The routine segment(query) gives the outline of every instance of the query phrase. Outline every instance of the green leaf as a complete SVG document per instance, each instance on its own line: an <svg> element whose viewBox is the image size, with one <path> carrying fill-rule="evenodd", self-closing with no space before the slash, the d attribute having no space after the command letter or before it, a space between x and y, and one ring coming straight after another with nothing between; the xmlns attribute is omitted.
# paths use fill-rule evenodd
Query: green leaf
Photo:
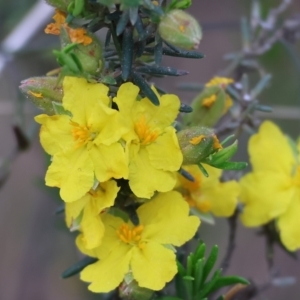
<svg viewBox="0 0 300 300"><path fill-rule="evenodd" d="M204 264L205 259L203 258L201 259L199 259L196 263L194 273L195 280L194 287L194 294L196 294L200 291L203 280L203 276Z"/></svg>
<svg viewBox="0 0 300 300"><path fill-rule="evenodd" d="M56 114L61 115L65 115L72 116L70 112L64 109L63 105L60 103L53 101L52 100L52 105L54 110Z"/></svg>
<svg viewBox="0 0 300 300"><path fill-rule="evenodd" d="M250 95L250 99L254 99L266 88L270 81L272 77L270 74L267 74L261 79L251 92Z"/></svg>
<svg viewBox="0 0 300 300"><path fill-rule="evenodd" d="M190 181L193 182L195 181L194 177L187 171L182 168L180 168L178 172L185 178Z"/></svg>
<svg viewBox="0 0 300 300"><path fill-rule="evenodd" d="M133 59L133 45L134 47L133 40L133 35L132 28L128 27L124 31L123 35L122 44L122 63L121 61L122 69L122 77L125 82L128 78L131 72L132 65Z"/></svg>
<svg viewBox="0 0 300 300"><path fill-rule="evenodd" d="M179 110L181 112L185 113L189 113L193 112L193 108L190 106L186 104L181 103Z"/></svg>
<svg viewBox="0 0 300 300"><path fill-rule="evenodd" d="M218 256L218 247L216 244L211 250L210 254L204 266L203 275L203 283L206 280L209 274L213 268L217 260Z"/></svg>
<svg viewBox="0 0 300 300"><path fill-rule="evenodd" d="M180 52L176 52L164 47L163 47L162 51L164 55L178 57L182 57L194 59L200 59L205 57L205 55L201 53L196 51L192 51L180 50ZM154 48L152 47L148 47L144 49L146 50L145 51L149 53L154 53Z"/></svg>
<svg viewBox="0 0 300 300"><path fill-rule="evenodd" d="M216 291L217 290L223 287L238 284L250 285L249 281L241 277L237 276L224 276L226 277L221 277L216 280L213 286L210 290L210 292Z"/></svg>
<svg viewBox="0 0 300 300"><path fill-rule="evenodd" d="M205 177L209 177L209 175L205 168L204 167L200 162L198 165L198 166L201 171Z"/></svg>
<svg viewBox="0 0 300 300"><path fill-rule="evenodd" d="M195 255L195 259L198 259L196 260L204 258L205 253L206 249L206 245L205 243L200 241L200 242L196 250Z"/></svg>
<svg viewBox="0 0 300 300"><path fill-rule="evenodd" d="M61 276L65 279L73 276L77 274L82 271L85 267L98 261L98 259L93 257L89 257L87 256L63 272Z"/></svg>
<svg viewBox="0 0 300 300"><path fill-rule="evenodd" d="M123 12L117 24L116 31L117 36L119 36L125 29L129 21L129 11L127 10Z"/></svg>
<svg viewBox="0 0 300 300"><path fill-rule="evenodd" d="M211 163L209 162L205 162L212 166L216 168L222 169L225 170L241 170L245 169L248 165L248 163L244 162L225 162L218 164Z"/></svg>
<svg viewBox="0 0 300 300"><path fill-rule="evenodd" d="M206 297L211 291L211 290L214 286L217 280L220 278L221 274L221 270L216 270L211 280L205 284L204 284L202 289L201 290L199 294L199 297ZM198 298L197 296L196 300Z"/></svg>
<svg viewBox="0 0 300 300"><path fill-rule="evenodd" d="M154 105L158 106L160 105L159 100L157 96L146 81L147 80L144 80L142 76L141 76L137 73L133 71L132 70L131 76L132 74L133 81L141 90L145 95Z"/></svg>
<svg viewBox="0 0 300 300"><path fill-rule="evenodd" d="M187 75L188 73L187 71L183 70L175 69L177 68L158 66L144 66L136 68L136 71L143 73L150 74L159 75L178 76ZM188 107L191 109L191 108L189 105Z"/></svg>

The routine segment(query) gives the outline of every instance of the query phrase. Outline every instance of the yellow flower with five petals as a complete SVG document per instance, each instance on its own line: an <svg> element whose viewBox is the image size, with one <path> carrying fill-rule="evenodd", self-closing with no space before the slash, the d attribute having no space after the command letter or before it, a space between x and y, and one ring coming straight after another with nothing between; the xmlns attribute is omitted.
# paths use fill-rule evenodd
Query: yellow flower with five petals
<svg viewBox="0 0 300 300"><path fill-rule="evenodd" d="M118 106L120 112L127 121L127 125L131 130L125 137L129 154L129 183L130 187L136 196L143 198L149 198L153 195L155 191L164 192L172 190L176 183L176 171L178 171L182 163L183 157L178 142L175 129L171 126L179 112L180 101L176 95L168 94L161 96L157 95L160 101L160 106L154 106L147 97L137 101L139 88L131 83L125 83L119 89L117 95L113 100Z"/></svg>
<svg viewBox="0 0 300 300"><path fill-rule="evenodd" d="M128 130L122 121L119 111L109 108L110 100L107 94L109 89L105 85L97 83L88 83L84 78L69 77L65 77L63 84L64 96L62 102L63 108L71 113L71 115L59 115L49 116L44 114L38 115L35 119L38 123L42 124L40 132L40 140L43 147L48 154L52 155L52 162L46 174L46 185L60 187L60 197L65 201L68 202L76 201L85 195L94 186L95 178L100 182L104 182L112 178L128 178L128 164L124 149L119 141Z"/></svg>
<svg viewBox="0 0 300 300"><path fill-rule="evenodd" d="M250 139L248 149L253 171L245 175L240 181L241 189L240 201L245 205L241 217L243 224L248 227L263 225L274 219L277 221L276 223L279 230L281 239L283 243L289 250L293 251L300 247L300 166L299 161L300 157L295 154L292 149L287 138L273 122L265 121L260 127L258 133L253 135ZM300 145L298 143L298 151Z"/></svg>
<svg viewBox="0 0 300 300"><path fill-rule="evenodd" d="M107 213L103 215L102 219L105 226L105 233L101 245L94 250L88 250L84 247L80 235L77 239L77 245L82 252L88 255L99 258L99 261L86 267L81 273L80 276L83 281L90 282L89 289L94 292L109 292L118 286L122 281L128 272L132 272L133 278L137 281L139 286L155 290L160 290L172 279L177 272L176 257L173 251L165 245L181 246L193 237L200 223L199 219L194 216L188 216L189 208L186 202L178 192L173 191L165 193L160 193L152 200L140 206L137 210L137 214L139 218L139 225L135 226L129 221L126 222L122 219L111 215Z"/></svg>

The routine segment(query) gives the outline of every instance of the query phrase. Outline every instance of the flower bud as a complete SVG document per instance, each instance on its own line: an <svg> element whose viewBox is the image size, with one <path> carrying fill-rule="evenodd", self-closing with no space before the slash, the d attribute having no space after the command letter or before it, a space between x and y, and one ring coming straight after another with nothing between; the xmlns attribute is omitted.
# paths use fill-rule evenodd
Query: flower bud
<svg viewBox="0 0 300 300"><path fill-rule="evenodd" d="M202 36L202 31L200 26L196 19L189 14L179 9L174 9L176 10L172 10L163 16L160 22L158 27L159 33L164 40L169 43L175 46L180 47L187 50L197 49L200 43Z"/></svg>
<svg viewBox="0 0 300 300"><path fill-rule="evenodd" d="M232 105L232 100L225 90L228 84L232 83L233 79L216 77L210 81L206 84L204 90L200 94L196 96L192 103L193 112L189 114L184 116L185 125L194 126L196 125L203 126L213 127L219 120L228 110Z"/></svg>
<svg viewBox="0 0 300 300"><path fill-rule="evenodd" d="M77 29L61 27L60 37L61 41L62 48L63 48L72 43L78 43L76 47L73 50L74 55L76 56L82 67L83 71L91 75L99 74L102 70L104 65L102 47L97 38L93 34L89 33L82 28L77 28Z"/></svg>
<svg viewBox="0 0 300 300"><path fill-rule="evenodd" d="M20 87L21 92L28 98L39 108L45 111L48 115L55 114L52 102L57 102L61 103L62 101L63 93L62 86L58 84L58 77L33 77L22 81Z"/></svg>
<svg viewBox="0 0 300 300"><path fill-rule="evenodd" d="M46 0L47 3L52 6L62 11L67 12L68 10L68 6L73 2L75 1L73 0Z"/></svg>
<svg viewBox="0 0 300 300"><path fill-rule="evenodd" d="M148 300L152 299L154 292L154 291L149 289L138 286L138 284L132 277L130 273L125 276L125 277L124 281L122 283L119 288L119 294L122 299L127 300Z"/></svg>
<svg viewBox="0 0 300 300"><path fill-rule="evenodd" d="M198 164L210 155L222 148L217 138L212 129L204 127L192 127L181 131L177 133L179 143L183 156L183 165L194 164Z"/></svg>

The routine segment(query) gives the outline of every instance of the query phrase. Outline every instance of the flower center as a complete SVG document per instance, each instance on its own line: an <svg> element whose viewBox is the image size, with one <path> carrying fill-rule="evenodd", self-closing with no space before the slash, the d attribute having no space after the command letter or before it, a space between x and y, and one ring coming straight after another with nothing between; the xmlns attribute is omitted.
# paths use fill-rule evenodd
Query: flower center
<svg viewBox="0 0 300 300"><path fill-rule="evenodd" d="M145 116L142 116L135 124L134 128L136 133L138 136L142 145L144 145L144 146L149 144L156 140L159 134L158 130L154 129L151 129L149 125L148 125L146 121Z"/></svg>
<svg viewBox="0 0 300 300"><path fill-rule="evenodd" d="M73 121L70 121L70 123L72 127L71 131L74 139L77 143L76 147L80 147L93 140L93 135L90 131L90 127L81 125Z"/></svg>
<svg viewBox="0 0 300 300"><path fill-rule="evenodd" d="M128 225L128 224L124 223L126 224L122 224L117 231L117 234L121 241L122 241L127 244L133 245L137 244L139 246L141 239L141 234L144 228L144 226L142 225L135 226L135 227L131 229Z"/></svg>

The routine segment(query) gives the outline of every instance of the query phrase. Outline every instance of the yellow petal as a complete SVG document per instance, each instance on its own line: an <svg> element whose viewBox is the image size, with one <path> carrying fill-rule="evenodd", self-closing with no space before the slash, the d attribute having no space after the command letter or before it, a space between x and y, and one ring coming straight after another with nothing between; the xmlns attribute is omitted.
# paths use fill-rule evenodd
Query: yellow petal
<svg viewBox="0 0 300 300"><path fill-rule="evenodd" d="M143 233L143 239L157 242L163 244L171 244L176 246L180 246L192 238L195 234L200 223L199 219L194 216L189 216L189 206L180 193L174 191L166 193L159 193L154 199L139 207L137 211L139 218L141 224L145 226Z"/></svg>
<svg viewBox="0 0 300 300"><path fill-rule="evenodd" d="M142 250L137 247L133 249L131 264L134 279L137 281L139 286L147 288L153 290L160 290L164 287L167 282L171 281L177 272L176 257L174 253L170 250L156 243L148 242Z"/></svg>
<svg viewBox="0 0 300 300"><path fill-rule="evenodd" d="M80 230L82 231L83 235L83 240L85 244L85 248L87 249L91 249L95 248L100 245L104 234L104 226L100 217L100 215L95 214L95 212L91 206L87 205L84 210L82 219L80 223Z"/></svg>
<svg viewBox="0 0 300 300"><path fill-rule="evenodd" d="M271 172L262 172L250 173L243 177L240 182L241 191L240 200L244 205L243 212L241 215L241 219L245 226L257 226L262 225L279 216L285 212L291 201L293 193L293 189L291 187L289 177L279 173L275 173Z"/></svg>
<svg viewBox="0 0 300 300"><path fill-rule="evenodd" d="M292 168L295 162L291 148L288 143L287 139L280 130L275 124L269 121L264 121L259 129L259 132L251 137L249 141L249 150L250 158L254 171L265 171L283 172L288 175L291 175Z"/></svg>
<svg viewBox="0 0 300 300"><path fill-rule="evenodd" d="M67 203L65 205L65 213L67 226L70 227L72 223L72 221L76 219L79 215L85 206L88 202L89 199L85 196L76 201Z"/></svg>
<svg viewBox="0 0 300 300"><path fill-rule="evenodd" d="M157 169L152 166L149 160L147 151L144 149L140 149L139 153L131 161L129 167L129 183L130 187L136 196L143 198L149 198L153 195L155 191L166 192L172 190L175 185L176 181L176 173Z"/></svg>
<svg viewBox="0 0 300 300"><path fill-rule="evenodd" d="M293 199L286 212L279 216L278 221L278 227L280 231L280 236L283 243L289 251L294 251L300 248L300 229L299 231L300 225L300 189L295 187L294 192Z"/></svg>
<svg viewBox="0 0 300 300"><path fill-rule="evenodd" d="M180 149L174 127L168 127L162 135L160 136L153 142L146 147L151 165L157 169L168 171L178 171L182 163L183 158L182 153Z"/></svg>
<svg viewBox="0 0 300 300"><path fill-rule="evenodd" d="M137 100L136 101L139 92L139 88L133 84L129 82L122 84L118 90L117 95L113 100L113 101L117 103L119 110L122 114L126 116L130 116L132 111L132 107L136 104Z"/></svg>
<svg viewBox="0 0 300 300"><path fill-rule="evenodd" d="M83 281L92 283L87 288L93 292L100 293L106 293L116 288L122 281L125 275L129 270L129 264L131 257L132 252L130 247L123 243L117 248L113 250L106 258L88 266L80 273L80 277Z"/></svg>
<svg viewBox="0 0 300 300"><path fill-rule="evenodd" d="M113 178L119 179L120 178L128 178L128 169L127 160L124 149L120 143L115 143L108 146L102 144L97 146L96 145L90 149L89 154L94 164L95 171L96 177L98 181L103 182Z"/></svg>
<svg viewBox="0 0 300 300"><path fill-rule="evenodd" d="M47 171L45 181L46 179L46 185L50 186L61 187L60 194L61 198L66 202L70 202L75 201L79 199L88 192L93 185L94 179L93 164L88 155L87 152L80 148L73 151L70 151L63 154L58 154L53 157L53 160Z"/></svg>
<svg viewBox="0 0 300 300"><path fill-rule="evenodd" d="M170 94L166 94L158 98L160 101L160 105L158 106L153 105L151 101L147 98L141 99L138 103L133 109L133 115L139 119L143 114L146 119L149 126L154 128L158 127L159 128L164 128L169 126L173 123L177 116L179 112L180 104L180 100L176 95ZM154 90L158 96L159 96L156 90Z"/></svg>
<svg viewBox="0 0 300 300"><path fill-rule="evenodd" d="M69 150L75 146L74 140L71 133L70 117L66 115L58 115L50 116L43 114L35 117L36 122L42 125L40 131L40 141L43 147L48 154L53 155L60 152Z"/></svg>
<svg viewBox="0 0 300 300"><path fill-rule="evenodd" d="M219 182L212 186L205 187L204 180L203 181L203 186L200 191L199 196L194 198L195 202L207 201L210 206L210 211L215 215L221 217L228 217L232 215L236 207L237 203L237 198L239 194L240 190L238 183L235 181L230 181L223 183Z"/></svg>
<svg viewBox="0 0 300 300"><path fill-rule="evenodd" d="M108 87L100 83L88 83L86 79L82 78L72 77L65 77L63 83L64 96L62 101L65 109L71 111L75 122L79 122L81 124L86 124L87 120L86 118L92 114L94 108L97 104L102 103L108 106L110 102L108 95Z"/></svg>

